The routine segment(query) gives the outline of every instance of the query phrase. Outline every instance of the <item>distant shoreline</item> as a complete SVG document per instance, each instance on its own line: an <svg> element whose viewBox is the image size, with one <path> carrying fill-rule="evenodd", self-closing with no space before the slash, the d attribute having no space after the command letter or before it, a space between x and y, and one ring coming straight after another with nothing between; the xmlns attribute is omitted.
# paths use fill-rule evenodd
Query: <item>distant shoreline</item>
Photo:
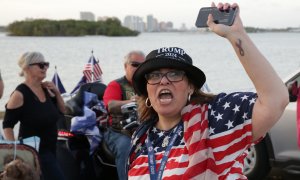
<svg viewBox="0 0 300 180"><path fill-rule="evenodd" d="M300 31L300 27L295 27L277 28L261 28L257 27L245 26L245 30L249 33L256 33L273 32L294 32L299 33ZM192 29L183 30L179 30L175 29L172 31L164 31L146 32L137 32L140 33L168 33L172 32L176 33L181 32L199 32L197 31L203 32L201 31L205 32L210 31L206 28L201 28L203 29L195 28L190 28ZM0 32L3 33L8 33L7 26L0 26ZM67 35L63 35L61 36L65 36ZM46 36L48 35L43 35ZM98 35L100 35L99 33Z"/></svg>

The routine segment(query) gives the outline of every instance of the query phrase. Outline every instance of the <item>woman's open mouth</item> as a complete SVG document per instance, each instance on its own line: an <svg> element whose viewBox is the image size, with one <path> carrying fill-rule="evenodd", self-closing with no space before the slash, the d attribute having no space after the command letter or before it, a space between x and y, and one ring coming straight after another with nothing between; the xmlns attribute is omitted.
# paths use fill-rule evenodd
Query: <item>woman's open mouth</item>
<svg viewBox="0 0 300 180"><path fill-rule="evenodd" d="M159 101L164 104L170 103L172 101L173 97L173 95L171 91L166 89L162 89L164 90L161 90L158 96Z"/></svg>

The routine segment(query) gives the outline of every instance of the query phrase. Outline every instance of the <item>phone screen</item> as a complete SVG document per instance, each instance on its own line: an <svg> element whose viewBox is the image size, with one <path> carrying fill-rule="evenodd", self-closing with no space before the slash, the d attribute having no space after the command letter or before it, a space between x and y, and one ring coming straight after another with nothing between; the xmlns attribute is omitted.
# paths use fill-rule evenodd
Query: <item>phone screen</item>
<svg viewBox="0 0 300 180"><path fill-rule="evenodd" d="M222 24L230 26L233 24L236 13L236 8L231 8L227 10L220 10L216 7L204 7L200 9L196 22L196 27L207 27L207 23L208 15L211 14L213 15L214 21L214 22L218 24Z"/></svg>

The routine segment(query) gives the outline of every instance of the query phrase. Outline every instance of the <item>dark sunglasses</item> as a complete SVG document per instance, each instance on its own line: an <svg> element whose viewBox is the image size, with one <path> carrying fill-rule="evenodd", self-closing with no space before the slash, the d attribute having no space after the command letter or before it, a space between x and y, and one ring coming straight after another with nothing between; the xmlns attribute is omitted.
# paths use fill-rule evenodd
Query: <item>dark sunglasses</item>
<svg viewBox="0 0 300 180"><path fill-rule="evenodd" d="M129 63L131 66L136 68L140 66L142 64L138 62L129 62Z"/></svg>
<svg viewBox="0 0 300 180"><path fill-rule="evenodd" d="M35 63L29 64L29 66L38 65L38 66L40 69L44 69L46 66L48 68L50 64L48 63L50 62L41 62L39 63Z"/></svg>

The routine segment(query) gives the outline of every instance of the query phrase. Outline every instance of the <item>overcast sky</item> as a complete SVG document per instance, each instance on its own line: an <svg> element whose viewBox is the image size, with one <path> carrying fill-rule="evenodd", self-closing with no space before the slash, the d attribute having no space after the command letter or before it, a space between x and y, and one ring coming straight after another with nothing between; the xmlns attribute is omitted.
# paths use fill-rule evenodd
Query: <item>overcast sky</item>
<svg viewBox="0 0 300 180"><path fill-rule="evenodd" d="M146 22L146 15L151 14L160 21L171 21L174 23L174 27L179 28L183 22L188 28L194 26L199 9L205 6L210 6L212 0L0 0L0 25L6 25L16 20L23 20L26 18L43 18L60 20L63 19L79 19L80 11L89 11L95 14L96 17L101 16L113 16L117 17L123 22L125 15L134 15L142 17ZM249 26L265 28L275 28L300 27L300 0L236 0L234 1L228 0L225 2L237 2L240 6L242 19L245 26Z"/></svg>

